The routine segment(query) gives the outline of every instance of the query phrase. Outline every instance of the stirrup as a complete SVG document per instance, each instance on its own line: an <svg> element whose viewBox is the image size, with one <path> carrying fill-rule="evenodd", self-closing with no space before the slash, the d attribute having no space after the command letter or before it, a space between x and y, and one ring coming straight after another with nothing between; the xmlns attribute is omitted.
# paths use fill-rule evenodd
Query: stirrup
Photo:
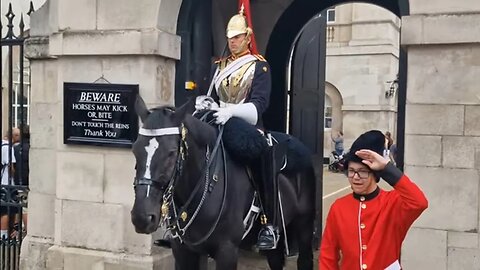
<svg viewBox="0 0 480 270"><path fill-rule="evenodd" d="M279 238L278 230L271 225L270 224L265 226L260 230L258 237L257 248L260 250L269 250L276 249L278 244Z"/></svg>

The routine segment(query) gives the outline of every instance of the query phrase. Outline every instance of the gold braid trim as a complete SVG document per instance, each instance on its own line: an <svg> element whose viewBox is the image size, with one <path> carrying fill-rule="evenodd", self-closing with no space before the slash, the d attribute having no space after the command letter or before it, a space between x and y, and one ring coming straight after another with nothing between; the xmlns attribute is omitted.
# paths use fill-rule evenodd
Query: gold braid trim
<svg viewBox="0 0 480 270"><path fill-rule="evenodd" d="M258 60L264 62L266 62L266 60L262 55L258 54L254 54L253 56Z"/></svg>

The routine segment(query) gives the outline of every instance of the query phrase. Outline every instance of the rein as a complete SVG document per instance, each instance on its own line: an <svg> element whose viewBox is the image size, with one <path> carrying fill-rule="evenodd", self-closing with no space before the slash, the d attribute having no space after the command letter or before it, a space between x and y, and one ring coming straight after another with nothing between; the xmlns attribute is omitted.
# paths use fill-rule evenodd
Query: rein
<svg viewBox="0 0 480 270"><path fill-rule="evenodd" d="M166 204L172 204L174 211L174 220L169 222L169 228L173 223L179 231L181 231L183 236L188 228L193 222L202 206L207 194L208 188L210 181L209 173L209 169L215 159L219 147L221 143L221 136L223 133L223 127L222 127L218 136L210 157L208 157L209 149L208 145L207 148L206 165L202 171L200 179L205 175L205 183L204 188L200 202L191 218L187 224L184 228L180 228L179 219L183 219L184 223L187 218L186 213L187 208L193 200L197 193L203 181L198 181L195 187L187 200L183 206L178 210L176 209L175 204L173 200L173 194L174 184L175 178L169 185L171 194L164 194L164 201L162 207ZM166 200L167 196L169 200ZM167 217L170 219L173 217ZM177 214L180 213L180 215Z"/></svg>

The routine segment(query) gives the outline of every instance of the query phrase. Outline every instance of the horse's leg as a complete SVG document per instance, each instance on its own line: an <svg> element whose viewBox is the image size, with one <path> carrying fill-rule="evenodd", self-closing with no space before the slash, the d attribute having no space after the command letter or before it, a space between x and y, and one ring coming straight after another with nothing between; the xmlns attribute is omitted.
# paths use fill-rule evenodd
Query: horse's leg
<svg viewBox="0 0 480 270"><path fill-rule="evenodd" d="M219 245L216 252L215 253L214 258L216 266L216 270L236 270L237 268L238 258L238 254L239 250L237 246L230 242L228 242Z"/></svg>
<svg viewBox="0 0 480 270"><path fill-rule="evenodd" d="M172 249L175 260L175 270L189 270L202 269L206 269L206 267L201 267L199 264L205 260L200 260L201 256L197 253L191 250L185 245L181 244L174 240L172 244Z"/></svg>
<svg viewBox="0 0 480 270"><path fill-rule="evenodd" d="M276 249L263 251L261 252L266 255L268 263L269 266L271 270L282 270L285 264L285 260L284 241L284 237L285 236L281 235Z"/></svg>
<svg viewBox="0 0 480 270"><path fill-rule="evenodd" d="M299 252L297 262L297 270L313 270L313 236L314 226L313 217L308 216L304 215L294 220L293 227L297 233L298 249Z"/></svg>

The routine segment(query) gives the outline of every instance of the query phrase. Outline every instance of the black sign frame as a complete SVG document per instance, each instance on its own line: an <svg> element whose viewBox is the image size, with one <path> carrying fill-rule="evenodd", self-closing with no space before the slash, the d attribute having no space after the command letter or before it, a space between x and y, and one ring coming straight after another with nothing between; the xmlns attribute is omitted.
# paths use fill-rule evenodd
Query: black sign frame
<svg viewBox="0 0 480 270"><path fill-rule="evenodd" d="M88 83L64 82L64 144L89 145L113 147L130 148L138 135L138 117L134 109L134 105L139 92L139 84L122 84Z"/></svg>

